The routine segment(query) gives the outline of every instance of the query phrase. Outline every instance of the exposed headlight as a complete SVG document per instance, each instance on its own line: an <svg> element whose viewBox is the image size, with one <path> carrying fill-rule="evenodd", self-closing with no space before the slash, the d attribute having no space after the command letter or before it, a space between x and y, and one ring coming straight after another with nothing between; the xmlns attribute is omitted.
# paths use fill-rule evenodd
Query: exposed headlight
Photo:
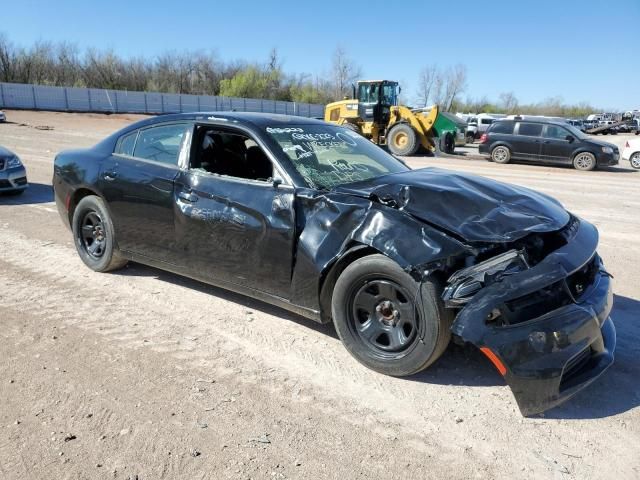
<svg viewBox="0 0 640 480"><path fill-rule="evenodd" d="M509 251L469 267L460 270L453 274L448 280L448 284L443 293L443 298L448 306L462 305L466 303L480 290L489 283L505 275L513 274L528 268L528 264L525 258L523 251L513 250Z"/></svg>
<svg viewBox="0 0 640 480"><path fill-rule="evenodd" d="M10 157L7 162L7 168L13 168L22 166L22 162L20 160L17 156L12 156L14 157Z"/></svg>
<svg viewBox="0 0 640 480"><path fill-rule="evenodd" d="M614 153L613 152L613 148L605 146L603 147L602 148L602 152L608 154Z"/></svg>

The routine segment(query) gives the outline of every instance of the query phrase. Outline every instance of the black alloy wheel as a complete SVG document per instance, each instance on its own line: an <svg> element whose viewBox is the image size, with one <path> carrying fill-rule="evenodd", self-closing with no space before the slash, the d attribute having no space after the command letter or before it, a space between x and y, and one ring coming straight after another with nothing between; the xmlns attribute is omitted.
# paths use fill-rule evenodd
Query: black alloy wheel
<svg viewBox="0 0 640 480"><path fill-rule="evenodd" d="M441 297L442 287L437 279L427 278L417 281L390 258L380 254L373 254L356 260L345 268L339 276L333 289L332 304L333 323L342 342L351 355L364 365L383 374L395 376L405 376L414 374L426 368L438 359L444 351L450 339L450 327L453 320L452 313L444 307Z"/></svg>
<svg viewBox="0 0 640 480"><path fill-rule="evenodd" d="M98 213L94 211L88 211L82 220L80 234L81 232L81 242L87 254L95 259L99 259L104 255L107 242L107 234L106 234L103 222Z"/></svg>
<svg viewBox="0 0 640 480"><path fill-rule="evenodd" d="M417 335L419 321L419 316L411 296L398 284L389 280L371 279L355 290L351 296L350 308L352 321L351 326L364 342L382 357L391 352L401 352L409 347Z"/></svg>

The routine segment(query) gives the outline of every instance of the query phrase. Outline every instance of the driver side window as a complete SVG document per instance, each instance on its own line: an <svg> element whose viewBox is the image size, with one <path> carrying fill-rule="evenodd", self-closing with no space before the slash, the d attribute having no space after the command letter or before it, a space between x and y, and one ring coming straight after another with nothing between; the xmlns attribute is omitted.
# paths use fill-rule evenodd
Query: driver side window
<svg viewBox="0 0 640 480"><path fill-rule="evenodd" d="M273 166L271 161L263 150L255 141L245 134L240 132L206 126L198 126L194 138L190 163L190 169L199 170L213 174L259 181L268 181L273 178Z"/></svg>
<svg viewBox="0 0 640 480"><path fill-rule="evenodd" d="M544 137L548 138L565 140L569 133L567 130L561 127L553 125L547 125Z"/></svg>

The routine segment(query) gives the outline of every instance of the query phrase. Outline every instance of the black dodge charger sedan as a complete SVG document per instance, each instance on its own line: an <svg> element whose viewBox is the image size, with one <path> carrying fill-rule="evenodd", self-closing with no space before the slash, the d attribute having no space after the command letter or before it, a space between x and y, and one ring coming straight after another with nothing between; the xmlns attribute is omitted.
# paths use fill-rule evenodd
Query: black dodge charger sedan
<svg viewBox="0 0 640 480"><path fill-rule="evenodd" d="M615 330L609 315L612 307L611 281L596 250L599 234L593 225L568 213L557 201L540 193L470 175L430 168L415 171L353 131L312 119L251 113L196 113L160 116L130 125L89 149L63 152L56 156L53 181L56 202L63 221L71 228L79 256L90 269L102 272L116 269L133 260L255 297L320 322L332 322L347 350L361 363L385 375L406 376L421 371L436 361L452 338L478 346L510 386L524 416L556 406L595 380L613 361Z"/></svg>

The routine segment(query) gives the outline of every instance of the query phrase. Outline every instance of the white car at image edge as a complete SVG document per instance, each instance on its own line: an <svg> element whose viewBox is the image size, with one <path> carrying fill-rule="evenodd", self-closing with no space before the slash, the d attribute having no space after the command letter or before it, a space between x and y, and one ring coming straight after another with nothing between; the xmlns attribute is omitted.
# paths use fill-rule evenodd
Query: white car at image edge
<svg viewBox="0 0 640 480"><path fill-rule="evenodd" d="M0 110L0 122L5 122L6 120L6 116L4 112Z"/></svg>
<svg viewBox="0 0 640 480"><path fill-rule="evenodd" d="M640 138L638 139L631 139L626 141L624 148L621 155L622 159L630 162L632 167L636 169L640 169Z"/></svg>

